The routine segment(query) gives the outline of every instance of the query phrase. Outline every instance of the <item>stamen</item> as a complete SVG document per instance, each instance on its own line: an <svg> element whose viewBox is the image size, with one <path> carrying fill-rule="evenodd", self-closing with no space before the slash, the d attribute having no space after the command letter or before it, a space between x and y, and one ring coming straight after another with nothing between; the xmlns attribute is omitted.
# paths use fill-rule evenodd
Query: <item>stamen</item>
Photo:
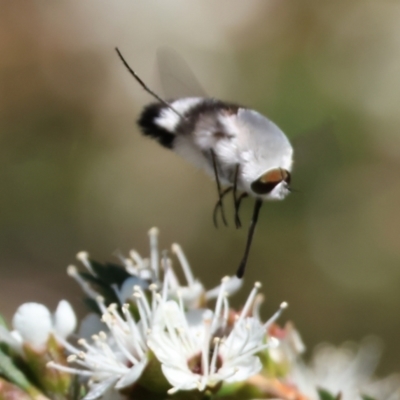
<svg viewBox="0 0 400 400"><path fill-rule="evenodd" d="M162 292L162 297L164 302L168 301L167 300L168 292L168 284L170 280L171 274L172 269L171 260L165 256L164 256L162 260L163 260L164 274L164 278Z"/></svg>
<svg viewBox="0 0 400 400"><path fill-rule="evenodd" d="M136 265L134 267L138 269L143 269L144 267L144 263L143 259L137 251L133 250L132 249L129 253L129 255L133 261Z"/></svg>
<svg viewBox="0 0 400 400"><path fill-rule="evenodd" d="M59 344L69 352L73 354L77 354L80 350L71 344L65 339L59 335L55 334L56 337Z"/></svg>
<svg viewBox="0 0 400 400"><path fill-rule="evenodd" d="M286 302L282 302L279 308L275 313L263 326L265 330L268 330L271 325L279 318L284 310L288 307L288 303Z"/></svg>
<svg viewBox="0 0 400 400"><path fill-rule="evenodd" d="M139 356L139 358L141 358L145 355L144 351L141 347L145 348L144 344L142 340L142 335L141 335L137 326L129 310L129 305L125 305L128 307L124 307L123 310L125 316L129 327L130 333L131 341L130 341L136 350Z"/></svg>
<svg viewBox="0 0 400 400"><path fill-rule="evenodd" d="M195 280L191 269L186 257L183 252L179 244L174 243L171 247L172 247L172 252L177 256L185 276L188 286L192 286L194 284Z"/></svg>
<svg viewBox="0 0 400 400"><path fill-rule="evenodd" d="M170 388L168 391L167 389L167 394L172 395L176 393L180 390L180 387L174 387Z"/></svg>
<svg viewBox="0 0 400 400"><path fill-rule="evenodd" d="M158 289L157 285L153 283L149 286L149 290L150 290L152 295L151 302L151 307L153 311L155 310L157 303L156 299L157 289Z"/></svg>
<svg viewBox="0 0 400 400"><path fill-rule="evenodd" d="M115 303L111 303L108 308L108 312L111 314L114 319L114 321L118 323L120 329L126 327L126 322L120 315L118 311L118 307Z"/></svg>
<svg viewBox="0 0 400 400"><path fill-rule="evenodd" d="M69 265L67 268L67 272L68 276L72 277L78 284L86 295L92 299L96 299L96 298L99 294L91 288L89 284L80 276L77 268L73 265Z"/></svg>
<svg viewBox="0 0 400 400"><path fill-rule="evenodd" d="M225 287L225 291L230 295L234 294L236 292L240 289L243 284L243 279L240 279L235 276L231 276L227 282ZM214 288L209 290L205 293L205 296L206 300L210 300L217 297L219 293L220 286L218 286Z"/></svg>
<svg viewBox="0 0 400 400"><path fill-rule="evenodd" d="M264 301L264 295L259 293L258 293L255 298L252 311L252 314L256 319L261 320L260 313L260 309L261 305Z"/></svg>
<svg viewBox="0 0 400 400"><path fill-rule="evenodd" d="M106 341L107 337L107 335L104 331L100 331L99 334L99 338L104 341Z"/></svg>
<svg viewBox="0 0 400 400"><path fill-rule="evenodd" d="M143 299L143 295L140 292L136 291L133 296L136 302L138 309L140 317L140 319L143 325L144 330L146 331L149 329L150 329L148 322L149 322L147 317L146 319L146 312Z"/></svg>
<svg viewBox="0 0 400 400"><path fill-rule="evenodd" d="M173 269L172 260L169 258L162 260L164 272L164 281L167 280L168 286L171 292L173 293L180 287L179 280L175 273ZM166 272L168 268L168 272L169 270L168 276L166 276ZM168 259L168 263L166 262ZM168 267L166 265L167 263Z"/></svg>
<svg viewBox="0 0 400 400"><path fill-rule="evenodd" d="M217 361L218 355L219 345L221 341L220 338L216 337L215 337L213 341L214 342L214 346L212 358L210 368L210 374L212 374L216 372L217 368Z"/></svg>
<svg viewBox="0 0 400 400"><path fill-rule="evenodd" d="M212 333L217 327L217 324L220 318L222 304L223 302L223 298L226 297L225 288L226 283L229 279L229 277L225 276L227 277L222 278L219 292L215 308L215 311L212 323L211 329Z"/></svg>
<svg viewBox="0 0 400 400"><path fill-rule="evenodd" d="M228 298L225 296L223 299L224 302L222 327L223 331L225 331L228 323L229 315L229 305Z"/></svg>
<svg viewBox="0 0 400 400"><path fill-rule="evenodd" d="M156 279L157 281L159 278L159 263L158 242L158 236L159 232L158 228L154 227L153 227L148 232L150 240L150 266L153 271L154 271Z"/></svg>
<svg viewBox="0 0 400 400"><path fill-rule="evenodd" d="M80 251L82 252L77 253L76 257L88 270L91 274L96 275L91 265L89 257L89 253L85 251Z"/></svg>
<svg viewBox="0 0 400 400"><path fill-rule="evenodd" d="M151 309L146 296L141 287L137 285L135 286L134 287L134 293L139 293L140 295L140 299L144 308L146 317L149 322L150 322L151 317L152 313Z"/></svg>
<svg viewBox="0 0 400 400"><path fill-rule="evenodd" d="M170 303L164 303L162 306L162 311L164 315L165 323L166 327L170 337L177 349L181 350L182 352L181 343L178 336L176 332L175 326L173 326L170 320L167 315L167 309L172 307Z"/></svg>
<svg viewBox="0 0 400 400"><path fill-rule="evenodd" d="M237 354L241 354L248 343L250 338L250 331L248 325L248 324L245 325L246 331L242 332L241 339L240 337L241 342L240 347L234 350ZM232 331L227 340L227 347L231 350L235 340L235 336L238 336L238 330L240 329L239 324L243 324L245 322L242 320L238 320L235 324L235 326ZM243 333L245 334L244 336Z"/></svg>
<svg viewBox="0 0 400 400"><path fill-rule="evenodd" d="M247 316L248 316L250 310L253 304L255 298L258 292L258 291L261 287L262 286L260 282L256 282L254 285L254 286L240 314L239 320L241 320Z"/></svg>
<svg viewBox="0 0 400 400"><path fill-rule="evenodd" d="M53 361L51 361L46 364L46 365L49 369L50 368L56 369L60 371L65 372L72 374L75 374L83 376L93 376L94 372L90 371L67 367L59 364L57 364Z"/></svg>
<svg viewBox="0 0 400 400"><path fill-rule="evenodd" d="M151 283L149 286L149 290L152 291L156 291L158 288L156 283Z"/></svg>
<svg viewBox="0 0 400 400"><path fill-rule="evenodd" d="M209 373L209 358L211 330L211 325L212 319L211 321L212 316L210 311L206 311L203 316L204 332L204 340L201 352L202 359L203 375L208 377Z"/></svg>
<svg viewBox="0 0 400 400"><path fill-rule="evenodd" d="M67 358L67 362L70 363L75 362L77 360L77 356L74 354L70 355Z"/></svg>

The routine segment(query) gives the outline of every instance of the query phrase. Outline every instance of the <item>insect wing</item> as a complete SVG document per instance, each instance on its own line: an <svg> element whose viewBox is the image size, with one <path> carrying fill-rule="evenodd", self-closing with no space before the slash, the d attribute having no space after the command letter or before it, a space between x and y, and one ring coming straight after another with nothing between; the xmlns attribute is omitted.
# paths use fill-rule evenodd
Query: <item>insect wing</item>
<svg viewBox="0 0 400 400"><path fill-rule="evenodd" d="M175 51L168 47L163 47L157 50L157 63L163 92L167 99L174 99L192 97L207 97L207 94L184 59Z"/></svg>

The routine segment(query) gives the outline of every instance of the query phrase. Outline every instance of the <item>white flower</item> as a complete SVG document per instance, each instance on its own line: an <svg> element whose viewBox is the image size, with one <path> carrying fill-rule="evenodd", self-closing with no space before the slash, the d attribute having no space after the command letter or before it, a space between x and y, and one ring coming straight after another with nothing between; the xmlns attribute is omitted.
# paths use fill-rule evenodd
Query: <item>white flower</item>
<svg viewBox="0 0 400 400"><path fill-rule="evenodd" d="M165 252L160 260L160 255L158 241L159 232L158 228L153 227L148 232L150 243L150 254L149 258L142 258L137 251L131 249L129 258L120 257L124 264L127 271L134 276L138 276L143 279L147 279L159 285L161 280L160 265L164 271L163 282L168 286L168 296L177 298L178 293L185 307L191 309L204 305L206 301L217 297L219 292L219 286L213 289L206 291L203 285L198 279L194 277L192 270L180 245L176 243L172 244L171 248L172 252L177 257L185 278L186 283L182 285L179 281L173 267L171 260L167 258ZM240 289L243 281L234 276L225 285L225 291L231 294ZM121 292L125 293L127 292L121 289Z"/></svg>
<svg viewBox="0 0 400 400"><path fill-rule="evenodd" d="M276 340L270 340L266 334L269 325L280 315L280 311L270 320L263 325L257 317L248 317L260 284L256 284L249 297L244 308L232 325L229 322L229 304L226 296L225 287L229 278L224 278L222 282L214 311L198 309L185 312L182 301L169 301L161 302L156 312L152 330L150 334L148 344L162 365L162 370L172 387L169 391L170 395L180 390L197 390L202 391L209 387L214 387L221 382L237 382L245 380L260 371L262 367L260 359L256 354L264 349L276 344ZM287 307L285 302L280 309Z"/></svg>
<svg viewBox="0 0 400 400"><path fill-rule="evenodd" d="M194 275L183 251L179 244L174 243L171 247L172 253L176 255L185 278L186 283L181 285L175 273L171 260L164 255L160 258L158 242L159 230L153 226L148 232L150 243L150 254L149 258L142 258L136 250L131 250L129 258L120 257L124 264L127 271L134 276L149 280L160 285L161 278L160 267L164 270L163 282L167 284L168 288L168 296L177 298L178 293L186 308L196 308L204 304L206 301L217 297L219 292L219 286L207 292L202 284ZM225 291L231 294L239 290L242 284L242 280L233 275L225 286ZM122 297L126 298L125 294L131 291L132 286L121 289Z"/></svg>
<svg viewBox="0 0 400 400"><path fill-rule="evenodd" d="M172 252L178 258L179 264L182 269L186 282L183 286L179 281L173 268L172 261L166 255L166 251L161 258L158 243L159 229L154 227L148 231L150 246L150 254L148 258L142 258L140 254L135 250L130 250L129 257L125 257L119 254L120 259L124 265L125 269L131 276L122 283L121 287L111 286L116 296L122 304L130 299L133 287L139 285L145 290L149 284L154 283L167 289L169 298L177 298L178 293L183 302L185 308L197 308L204 305L207 301L217 297L220 289L220 286L207 291L199 280L195 278L185 255L179 245L175 243L171 246ZM75 266L69 266L67 270L68 274L76 280L88 297L96 299L99 295L86 280L81 277ZM225 290L228 294L232 294L242 287L243 280L233 275L225 285ZM77 254L78 259L92 276L97 277L90 260L87 252L83 251Z"/></svg>
<svg viewBox="0 0 400 400"><path fill-rule="evenodd" d="M135 250L131 250L129 254L130 257L126 258L121 255L120 256L121 261L124 263L126 269L131 275L136 276L142 279L150 281L156 284L159 280L160 274L160 259L158 245L158 238L159 232L158 228L154 227L149 230L148 234L150 243L150 254L149 258L142 258L140 254Z"/></svg>
<svg viewBox="0 0 400 400"><path fill-rule="evenodd" d="M190 309L197 308L205 304L206 301L217 297L220 291L220 286L210 290L206 291L204 287L200 281L194 277L191 268L183 251L179 244L174 243L171 247L172 251L177 257L184 274L186 281L186 285L181 285L174 271L170 262L166 267L171 272L163 277L168 280L169 295L175 297L180 296L184 304L184 306ZM229 295L234 293L239 290L242 285L243 281L235 276L231 276L224 284L224 289Z"/></svg>
<svg viewBox="0 0 400 400"><path fill-rule="evenodd" d="M0 326L0 341L5 342L21 354L23 354L23 345L26 344L36 351L44 351L49 337L52 333L58 338L64 339L72 333L76 327L76 316L69 302L63 300L60 301L54 314L52 315L46 306L41 304L32 302L22 304L17 310L13 318L13 324L14 330L11 332L7 331L4 327Z"/></svg>
<svg viewBox="0 0 400 400"><path fill-rule="evenodd" d="M294 364L289 376L290 382L296 385L298 389L312 400L319 399L317 388L323 389L335 396L341 393L341 400L361 400L363 395L367 395L377 400L400 400L400 376L391 376L385 379L379 380L373 376L381 355L381 345L375 338L367 338L359 346L352 343L346 343L338 347L327 344L322 344L316 348L309 366L304 365L300 360Z"/></svg>
<svg viewBox="0 0 400 400"><path fill-rule="evenodd" d="M125 299L131 303L136 302L140 316L137 321L133 319L128 303L122 307L124 319L118 314L116 305L105 307L98 294L90 285L91 280L80 274L74 266L68 267L68 273L75 278L89 297L96 300L103 313L102 319L109 329L93 336L93 343L82 339L78 342L83 349L64 343L71 355L68 360L81 368L75 368L51 364L56 369L89 377L90 390L85 400L97 398L111 388L122 389L131 385L139 379L147 366L149 347L160 362L164 374L172 386L171 392L194 389L203 390L223 382L236 382L245 380L260 371L262 365L257 353L278 341L267 337L267 329L279 315L281 310L266 324L261 323L258 314L259 302L256 294L260 285L256 284L248 299L244 308L233 322L227 296L240 288L242 281L234 277L225 277L219 286L207 292L195 277L179 244L172 244L172 252L176 255L186 280L185 284L181 285L173 269L171 261L164 252L161 258L158 248L158 229L153 228L149 231L150 245L150 258L143 258L135 251L130 251L130 258L122 258L126 270L132 277L125 280L120 288L114 287L114 292L120 300ZM86 252L80 252L78 257L91 275L96 276L96 272L101 271L100 267L92 264ZM217 298L215 312L203 309L208 299ZM147 283L145 287L135 286L132 297L132 287L137 280ZM151 301L147 300L144 291L148 288L152 295ZM94 325L92 316L91 322L85 331L90 331Z"/></svg>
<svg viewBox="0 0 400 400"><path fill-rule="evenodd" d="M146 342L147 331L151 328L153 313L156 302L149 303L141 288L137 285L134 289L134 296L140 317L140 322L136 322L130 312L129 305L125 304L122 308L124 319L119 313L115 304L105 308L101 298L97 298L98 304L103 311L102 320L106 326L107 332L103 331L93 336L90 344L86 339L79 339L78 344L83 348L78 348L68 343L63 343L65 347L71 354L68 358L68 362L75 364L81 368L66 367L55 363L49 363L49 367L83 376L90 377L89 385L91 391L85 396L86 400L95 399L101 396L110 388L122 389L131 385L139 379L148 362L148 348ZM150 285L155 297L155 285Z"/></svg>
<svg viewBox="0 0 400 400"><path fill-rule="evenodd" d="M282 330L277 324L273 324L269 330L269 334L279 340L279 346L270 350L269 354L273 361L280 364L292 365L305 350L306 349L304 344L299 333L291 322L287 322Z"/></svg>

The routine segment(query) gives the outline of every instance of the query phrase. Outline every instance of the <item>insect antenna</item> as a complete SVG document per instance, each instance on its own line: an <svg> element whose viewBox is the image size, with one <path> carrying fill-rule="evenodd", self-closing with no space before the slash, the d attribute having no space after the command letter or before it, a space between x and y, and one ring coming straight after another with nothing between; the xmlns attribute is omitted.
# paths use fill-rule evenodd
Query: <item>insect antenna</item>
<svg viewBox="0 0 400 400"><path fill-rule="evenodd" d="M237 229L242 227L239 215L239 211L242 199L246 197L247 197L247 193L242 193L238 198L237 193L237 184L238 182L240 165L238 164L237 163L235 170L234 180L233 189L234 211L235 209L235 224Z"/></svg>
<svg viewBox="0 0 400 400"><path fill-rule="evenodd" d="M242 278L244 274L251 245L255 228L258 220L259 212L263 203L261 199L257 199L254 207L253 214L251 222L249 229L248 234L244 255L239 266L237 270L236 275L238 278Z"/></svg>
<svg viewBox="0 0 400 400"><path fill-rule="evenodd" d="M142 87L144 90L160 102L170 109L175 113L181 118L185 118L179 112L166 101L163 99L147 86L144 82L137 74L129 65L123 56L117 46L115 49L119 57L129 72Z"/></svg>

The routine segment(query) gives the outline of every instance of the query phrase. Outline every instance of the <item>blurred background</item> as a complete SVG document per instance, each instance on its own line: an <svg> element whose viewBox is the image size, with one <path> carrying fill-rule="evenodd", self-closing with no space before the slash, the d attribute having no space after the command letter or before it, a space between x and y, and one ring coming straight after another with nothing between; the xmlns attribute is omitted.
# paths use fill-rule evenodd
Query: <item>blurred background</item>
<svg viewBox="0 0 400 400"><path fill-rule="evenodd" d="M215 183L183 160L141 135L135 123L143 106L152 100L127 73L113 49L118 46L143 79L158 90L156 51L161 46L171 46L184 57L210 96L245 104L268 116L285 131L295 147L293 187L298 190L282 202L265 204L251 252L244 288L232 302L239 306L256 280L262 281L266 300L262 311L267 318L284 299L291 304L281 321L294 320L309 348L322 341L337 343L350 339L357 340L372 332L382 338L386 346L383 371L400 370L400 289L400 3L393 1L352 1L212 0L120 1L0 1L0 309L9 320L20 302L35 300L54 307L60 298L68 298L83 316L80 291L64 272L79 250L86 250L98 261L116 260L113 254L134 248L144 255L148 254L147 229L159 226L161 247L168 248L173 241L181 243L197 276L211 289L223 275L233 274L242 255L253 202L245 201L241 212L245 229L224 228L214 229L211 216L216 199Z"/></svg>

